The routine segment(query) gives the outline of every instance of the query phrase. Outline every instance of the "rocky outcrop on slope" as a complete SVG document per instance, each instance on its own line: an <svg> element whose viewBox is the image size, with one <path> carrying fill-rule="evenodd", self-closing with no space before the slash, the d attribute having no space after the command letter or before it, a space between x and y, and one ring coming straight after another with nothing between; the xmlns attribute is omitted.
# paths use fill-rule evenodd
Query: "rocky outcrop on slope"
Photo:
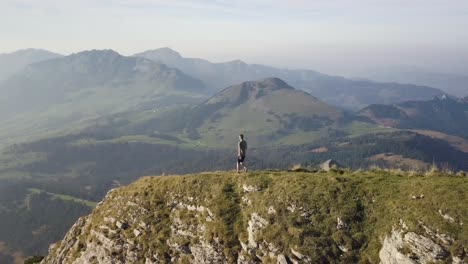
<svg viewBox="0 0 468 264"><path fill-rule="evenodd" d="M380 264L407 264L430 263L436 263L440 262L445 263L449 262L458 264L465 263L464 259L466 258L465 248L461 246L451 255L449 250L454 243L454 239L449 236L442 234L438 234L426 226L422 223L420 223L420 227L425 230L423 234L419 234L409 231L406 225L401 220L401 229L394 229L389 236L385 237L382 248L379 253L380 260Z"/></svg>
<svg viewBox="0 0 468 264"><path fill-rule="evenodd" d="M90 216L80 218L72 227L63 240L59 243L51 245L48 256L40 263L47 264L54 264L71 263L76 264L99 263L181 263L230 263L234 262L226 253L227 249L219 237L211 237L206 226L211 223L215 224L221 219L208 208L202 205L197 205L195 198L170 194L171 198L165 205L168 209L170 222L165 233L166 252L153 251L147 247L151 241L150 235L157 229L157 218L147 222L141 219L151 219L155 213L138 198L129 200L129 197L121 196L110 191L106 197ZM259 240L257 236L258 232L269 224L267 220L256 213L252 213L246 229L248 236L246 243L239 241L241 247L238 253L237 263L259 263L263 259L268 259L283 263L297 262L302 259L308 262L308 257L291 248L293 259L283 255L275 245L264 240ZM244 193L257 191L257 186L245 186ZM112 203L112 207L103 206L101 205ZM102 215L117 215L116 217L107 217Z"/></svg>
<svg viewBox="0 0 468 264"><path fill-rule="evenodd" d="M369 263L394 264L439 263L465 263L467 259L465 240L452 233L443 233L429 223L419 222L409 228L402 219L396 228L390 211L385 207L393 197L395 187L376 190L360 186L369 176L352 175L344 176L338 172L297 173L264 172L244 175L217 173L188 176L146 177L129 186L109 191L105 198L90 215L79 219L66 235L62 241L50 246L49 254L40 264L131 263L285 263ZM463 211L451 209L449 214L444 210L434 210L433 214L442 224L451 225L451 230L464 230ZM398 204L406 204L401 208L408 208L431 199L431 194L427 192L424 199L408 199L409 194L402 200L398 200ZM386 174L379 178L382 182L393 176L387 184L395 183L403 177ZM372 175L372 181L380 176Z"/></svg>

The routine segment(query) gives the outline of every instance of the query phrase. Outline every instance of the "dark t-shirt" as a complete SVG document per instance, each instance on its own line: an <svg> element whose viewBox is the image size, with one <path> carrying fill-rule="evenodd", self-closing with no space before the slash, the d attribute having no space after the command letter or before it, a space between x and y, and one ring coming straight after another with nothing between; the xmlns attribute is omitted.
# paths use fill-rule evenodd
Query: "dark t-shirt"
<svg viewBox="0 0 468 264"><path fill-rule="evenodd" d="M247 147L247 143L244 139L243 141L240 141L238 145L239 151L241 156L245 156L246 154Z"/></svg>

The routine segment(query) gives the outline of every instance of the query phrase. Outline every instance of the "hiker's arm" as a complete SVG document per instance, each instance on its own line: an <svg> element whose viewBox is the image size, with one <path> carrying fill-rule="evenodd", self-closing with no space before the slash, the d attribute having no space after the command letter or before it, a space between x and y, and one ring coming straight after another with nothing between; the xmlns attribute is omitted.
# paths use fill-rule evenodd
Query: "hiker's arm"
<svg viewBox="0 0 468 264"><path fill-rule="evenodd" d="M240 143L238 143L238 151L237 152L239 157L241 154L240 147Z"/></svg>

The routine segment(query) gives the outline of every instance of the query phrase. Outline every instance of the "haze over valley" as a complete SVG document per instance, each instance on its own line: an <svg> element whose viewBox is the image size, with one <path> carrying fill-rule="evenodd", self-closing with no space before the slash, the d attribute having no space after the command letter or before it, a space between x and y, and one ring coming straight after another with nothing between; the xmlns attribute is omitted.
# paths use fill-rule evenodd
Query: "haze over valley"
<svg viewBox="0 0 468 264"><path fill-rule="evenodd" d="M56 264L105 263L462 263L468 262L468 210L468 173L468 36L466 31L468 6L464 1L370 1L203 1L71 1L67 4L51 0L38 2L13 0L0 3L0 208L0 263ZM247 166L245 171L236 171L236 165Z"/></svg>

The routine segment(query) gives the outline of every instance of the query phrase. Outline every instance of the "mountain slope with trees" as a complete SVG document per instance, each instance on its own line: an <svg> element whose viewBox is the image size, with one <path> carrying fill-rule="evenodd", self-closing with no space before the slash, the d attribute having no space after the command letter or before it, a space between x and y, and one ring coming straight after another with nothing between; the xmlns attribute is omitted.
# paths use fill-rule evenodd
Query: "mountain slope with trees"
<svg viewBox="0 0 468 264"><path fill-rule="evenodd" d="M437 98L427 101L411 101L390 105L371 105L361 110L358 115L378 124L397 128L412 129L419 129L437 131L452 135L468 138L468 100L462 99L454 99L444 96L441 98Z"/></svg>

